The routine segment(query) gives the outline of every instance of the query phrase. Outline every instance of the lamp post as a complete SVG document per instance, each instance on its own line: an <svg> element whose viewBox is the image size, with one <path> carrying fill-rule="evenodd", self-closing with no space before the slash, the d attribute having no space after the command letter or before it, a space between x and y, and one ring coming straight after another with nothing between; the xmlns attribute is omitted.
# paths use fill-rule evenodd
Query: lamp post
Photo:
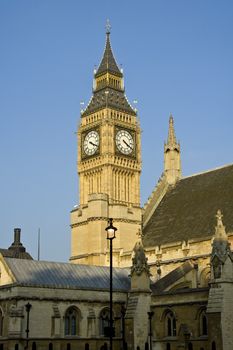
<svg viewBox="0 0 233 350"><path fill-rule="evenodd" d="M122 344L123 348L122 346L123 350L127 349L126 348L125 335L125 319L126 309L124 305L122 305L121 309L122 325Z"/></svg>
<svg viewBox="0 0 233 350"><path fill-rule="evenodd" d="M26 331L26 344L25 349L28 349L29 335L29 316L32 305L28 302L25 306L27 314L26 328L25 333Z"/></svg>
<svg viewBox="0 0 233 350"><path fill-rule="evenodd" d="M112 346L113 330L113 313L112 290L112 242L115 237L115 233L117 230L118 229L113 226L113 220L111 217L108 222L109 225L107 226L105 230L107 231L107 238L110 242L110 335L109 333L110 341L110 350L112 350Z"/></svg>
<svg viewBox="0 0 233 350"><path fill-rule="evenodd" d="M149 322L149 336L150 350L152 350L152 318L154 314L154 313L153 311L149 311L148 313L147 311Z"/></svg>

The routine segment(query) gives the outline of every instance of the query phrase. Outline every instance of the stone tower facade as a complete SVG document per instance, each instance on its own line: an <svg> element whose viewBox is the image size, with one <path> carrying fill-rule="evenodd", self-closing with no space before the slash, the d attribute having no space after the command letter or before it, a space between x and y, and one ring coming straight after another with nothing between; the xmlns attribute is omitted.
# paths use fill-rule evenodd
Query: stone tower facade
<svg viewBox="0 0 233 350"><path fill-rule="evenodd" d="M125 94L123 72L118 66L113 54L110 41L110 31L108 26L106 33L106 43L104 53L99 67L94 72L93 94L88 105L81 113L81 119L77 134L78 138L78 158L77 167L79 179L79 205L71 213L72 238L71 243L71 262L99 265L108 265L108 249L105 231L106 224L109 217L114 218L114 224L118 229L116 238L114 242L114 266L124 266L124 254L132 252L141 224L140 191L141 156L141 131L136 110L130 105Z"/></svg>

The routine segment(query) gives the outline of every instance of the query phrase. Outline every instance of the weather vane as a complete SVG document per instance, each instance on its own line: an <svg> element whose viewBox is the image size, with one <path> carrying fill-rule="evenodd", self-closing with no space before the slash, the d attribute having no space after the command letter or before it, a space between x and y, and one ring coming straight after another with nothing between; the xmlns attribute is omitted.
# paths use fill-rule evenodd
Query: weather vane
<svg viewBox="0 0 233 350"><path fill-rule="evenodd" d="M107 19L106 24L106 34L110 34L111 28L111 27L109 19Z"/></svg>

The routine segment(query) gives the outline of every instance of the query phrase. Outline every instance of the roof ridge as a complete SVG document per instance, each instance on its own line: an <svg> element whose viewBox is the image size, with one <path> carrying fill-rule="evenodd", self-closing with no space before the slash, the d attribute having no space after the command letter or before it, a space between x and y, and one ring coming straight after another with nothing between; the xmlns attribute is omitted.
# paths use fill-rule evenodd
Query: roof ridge
<svg viewBox="0 0 233 350"><path fill-rule="evenodd" d="M200 172L190 175L185 176L180 179L180 181L181 181L188 178L201 175L204 174L212 172L223 169L228 167L233 166L233 163L232 163L230 164L229 164L221 166L211 169L201 172Z"/></svg>
<svg viewBox="0 0 233 350"><path fill-rule="evenodd" d="M80 264L76 264L68 262L57 261L43 260L36 260L20 259L20 263L24 261L25 261L26 264L51 264L55 265L58 264L62 264L68 266L72 266L72 268L76 268L80 267L80 266L94 269L103 268L107 270L108 268L109 270L109 266L97 265ZM123 270L129 270L129 267L115 267L114 265L113 270L125 271ZM11 261L15 260L19 261L19 259L17 258L4 257L4 258L7 262L8 260Z"/></svg>

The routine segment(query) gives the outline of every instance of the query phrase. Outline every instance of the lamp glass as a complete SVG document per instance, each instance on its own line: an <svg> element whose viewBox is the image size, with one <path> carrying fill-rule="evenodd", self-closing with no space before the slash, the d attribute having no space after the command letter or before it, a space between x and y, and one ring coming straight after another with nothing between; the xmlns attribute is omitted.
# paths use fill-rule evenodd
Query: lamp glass
<svg viewBox="0 0 233 350"><path fill-rule="evenodd" d="M107 239L111 239L115 238L115 229L113 228L108 228L107 231Z"/></svg>

